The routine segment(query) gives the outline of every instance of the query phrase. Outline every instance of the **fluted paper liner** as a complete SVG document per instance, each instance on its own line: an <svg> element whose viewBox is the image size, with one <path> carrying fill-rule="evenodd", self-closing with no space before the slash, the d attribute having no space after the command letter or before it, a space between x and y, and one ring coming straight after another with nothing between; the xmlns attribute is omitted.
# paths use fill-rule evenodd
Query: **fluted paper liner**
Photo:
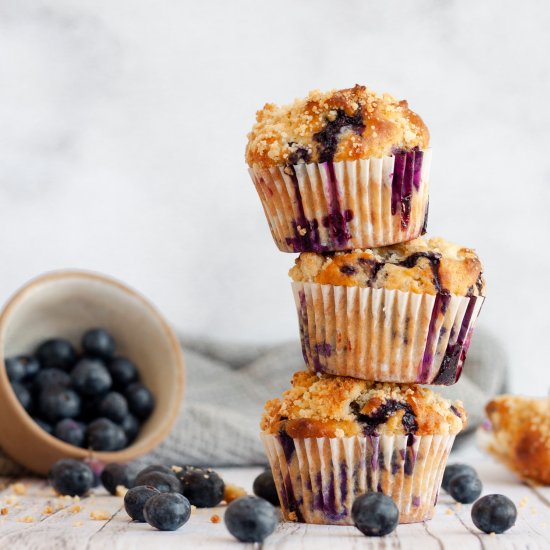
<svg viewBox="0 0 550 550"><path fill-rule="evenodd" d="M411 435L292 439L287 435L262 434L262 439L272 470L284 517L288 520L308 523L350 525L352 504L356 497L368 491L382 492L393 499L399 510L401 523L421 522L433 516L444 470L455 436L451 435L431 435L417 436Z"/></svg>
<svg viewBox="0 0 550 550"><path fill-rule="evenodd" d="M398 152L391 156L350 161L302 164L266 168L252 167L249 171L261 200L272 235L279 249L286 252L322 252L381 246L408 241L421 235L426 230L431 149L406 152Z"/></svg>
<svg viewBox="0 0 550 550"><path fill-rule="evenodd" d="M460 296L449 294L434 295L364 287L348 287L313 283L293 282L292 286L298 315L303 354L306 364L313 371L377 381L450 385L459 379L475 323L484 299L478 296Z"/></svg>

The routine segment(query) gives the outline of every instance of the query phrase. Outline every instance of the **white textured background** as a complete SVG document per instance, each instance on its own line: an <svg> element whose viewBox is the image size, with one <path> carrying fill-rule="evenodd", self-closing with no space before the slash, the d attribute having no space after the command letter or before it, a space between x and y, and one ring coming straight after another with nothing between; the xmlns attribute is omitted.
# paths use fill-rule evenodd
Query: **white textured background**
<svg viewBox="0 0 550 550"><path fill-rule="evenodd" d="M549 271L550 127L550 6L549 2L453 1L279 0L273 3L250 0L185 2L181 0L0 0L0 296L2 300L29 278L45 270L64 267L89 268L109 273L135 286L153 300L177 327L188 333L242 341L274 341L297 337L297 322L286 272L294 258L276 251L243 160L245 140L256 110L266 101L285 102L314 88L347 87L357 82L406 98L430 127L434 152L429 232L476 248L485 262L489 296L479 321L499 336L514 366L513 390L545 394L549 381L550 302L546 283Z"/></svg>

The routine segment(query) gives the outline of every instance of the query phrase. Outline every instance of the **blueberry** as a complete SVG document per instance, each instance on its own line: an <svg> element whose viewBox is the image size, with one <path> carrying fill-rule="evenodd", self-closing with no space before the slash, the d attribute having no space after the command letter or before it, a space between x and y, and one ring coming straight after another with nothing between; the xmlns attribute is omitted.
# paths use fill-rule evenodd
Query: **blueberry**
<svg viewBox="0 0 550 550"><path fill-rule="evenodd" d="M64 418L73 418L79 415L81 408L81 402L79 396L73 390L54 386L46 389L40 393L39 400L39 412L41 417L52 424Z"/></svg>
<svg viewBox="0 0 550 550"><path fill-rule="evenodd" d="M133 383L126 390L125 395L131 413L135 415L138 419L143 420L147 419L150 415L154 408L155 402L152 394L146 387L139 383Z"/></svg>
<svg viewBox="0 0 550 550"><path fill-rule="evenodd" d="M455 463L446 466L443 477L442 484L442 488L446 491L448 491L450 481L452 477L459 474L468 473L473 476L477 478L477 473L475 469L470 466L465 464Z"/></svg>
<svg viewBox="0 0 550 550"><path fill-rule="evenodd" d="M112 378L114 386L119 389L124 389L134 382L138 381L138 372L136 366L128 359L124 357L115 357L109 362L108 368Z"/></svg>
<svg viewBox="0 0 550 550"><path fill-rule="evenodd" d="M40 370L34 378L32 385L33 391L38 395L44 390L54 386L68 388L71 384L71 379L69 374L62 370L55 368L49 368Z"/></svg>
<svg viewBox="0 0 550 550"><path fill-rule="evenodd" d="M54 429L53 435L57 438L77 447L82 447L85 441L86 429L85 425L70 418L65 418L57 423Z"/></svg>
<svg viewBox="0 0 550 550"><path fill-rule="evenodd" d="M99 418L88 424L87 437L87 444L90 449L98 451L117 451L122 449L126 446L127 442L126 436L122 428L108 419L104 418Z"/></svg>
<svg viewBox="0 0 550 550"><path fill-rule="evenodd" d="M121 427L125 433L127 438L128 444L133 442L137 436L139 432L140 426L139 422L136 417L131 414L127 414L124 418L120 424Z"/></svg>
<svg viewBox="0 0 550 550"><path fill-rule="evenodd" d="M111 377L107 369L101 361L92 359L84 359L80 360L71 373L71 379L73 387L82 395L89 396L95 396L100 395L108 391L112 384Z"/></svg>
<svg viewBox="0 0 550 550"><path fill-rule="evenodd" d="M129 488L131 486L128 466L124 464L107 464L101 474L101 481L106 490L113 495L115 496L117 487L121 486Z"/></svg>
<svg viewBox="0 0 550 550"><path fill-rule="evenodd" d="M191 506L188 500L182 495L178 493L163 493L151 497L145 504L144 509L144 518L150 525L162 531L173 531L177 529L187 522L191 514Z"/></svg>
<svg viewBox="0 0 550 550"><path fill-rule="evenodd" d="M33 417L34 422L40 426L40 428L47 432L47 433L52 434L53 430L53 427L48 423L41 419L37 417Z"/></svg>
<svg viewBox="0 0 550 550"><path fill-rule="evenodd" d="M256 477L253 484L253 490L254 494L266 500L275 506L280 506L280 503L275 484L272 472L270 470L266 470Z"/></svg>
<svg viewBox="0 0 550 550"><path fill-rule="evenodd" d="M12 388L18 400L25 410L28 412L32 409L32 398L31 394L26 387L22 384L18 382L12 382Z"/></svg>
<svg viewBox="0 0 550 550"><path fill-rule="evenodd" d="M6 373L10 382L21 382L25 377L27 372L25 364L21 361L22 355L17 357L10 357L5 360L5 365Z"/></svg>
<svg viewBox="0 0 550 550"><path fill-rule="evenodd" d="M85 332L82 338L81 344L85 354L92 357L97 357L103 359L109 359L114 355L115 349L115 342L113 338L106 330L99 328L91 329Z"/></svg>
<svg viewBox="0 0 550 550"><path fill-rule="evenodd" d="M100 477L103 470L105 466L102 462L93 456L89 456L82 461L89 466L94 476L94 480L93 487L98 487L101 483Z"/></svg>
<svg viewBox="0 0 550 550"><path fill-rule="evenodd" d="M515 523L517 516L517 510L515 505L508 497L498 494L490 494L479 499L473 506L471 512L471 517L474 524L482 531L486 533L494 533L499 534L504 532L511 528Z"/></svg>
<svg viewBox="0 0 550 550"><path fill-rule="evenodd" d="M171 473L165 473L157 471L150 471L146 473L139 473L134 482L134 486L139 486L143 485L155 487L160 493L177 492L181 492L181 482Z"/></svg>
<svg viewBox="0 0 550 550"><path fill-rule="evenodd" d="M146 502L154 496L159 494L159 492L156 488L147 486L136 486L127 491L124 497L124 504L127 514L134 520L140 522L145 522L144 514L143 513Z"/></svg>
<svg viewBox="0 0 550 550"><path fill-rule="evenodd" d="M82 462L71 459L63 459L56 462L52 467L49 473L49 479L51 484L56 491L62 495L81 496L87 493L93 485L93 474L90 468Z"/></svg>
<svg viewBox="0 0 550 550"><path fill-rule="evenodd" d="M39 361L34 357L25 355L21 355L14 358L19 364L19 365L23 366L24 372L24 380L29 381L33 379L39 371L41 367ZM6 362L6 367L9 360L9 358Z"/></svg>
<svg viewBox="0 0 550 550"><path fill-rule="evenodd" d="M480 495L482 491L482 484L479 478L468 473L462 473L452 477L449 483L448 491L451 497L458 502L465 504L473 503Z"/></svg>
<svg viewBox="0 0 550 550"><path fill-rule="evenodd" d="M109 419L116 423L121 424L122 422L128 414L128 403L124 396L117 392L110 392L104 397L103 397L99 404L99 416L101 416Z"/></svg>
<svg viewBox="0 0 550 550"><path fill-rule="evenodd" d="M263 499L253 496L245 496L237 499L229 504L225 513L224 520L227 528L231 534L241 542L262 543L276 528L278 521L278 515L276 510L270 503Z"/></svg>
<svg viewBox="0 0 550 550"><path fill-rule="evenodd" d="M393 500L382 493L374 492L370 492L359 496L354 500L351 513L355 526L364 534L368 536L383 536L392 532L398 524L399 520L399 512L397 507Z"/></svg>
<svg viewBox="0 0 550 550"><path fill-rule="evenodd" d="M64 370L70 370L75 364L77 360L77 354L73 346L68 340L60 338L45 340L36 350L35 354L42 368L58 368Z"/></svg>
<svg viewBox="0 0 550 550"><path fill-rule="evenodd" d="M213 507L219 504L223 498L225 486L224 482L216 472L210 469L192 468L182 476L182 491L192 504L199 508L208 508Z"/></svg>

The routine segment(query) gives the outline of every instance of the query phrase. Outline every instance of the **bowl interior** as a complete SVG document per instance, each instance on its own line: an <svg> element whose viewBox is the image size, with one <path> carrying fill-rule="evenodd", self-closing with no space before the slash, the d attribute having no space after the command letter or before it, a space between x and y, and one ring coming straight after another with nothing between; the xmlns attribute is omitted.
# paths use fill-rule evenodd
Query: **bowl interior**
<svg viewBox="0 0 550 550"><path fill-rule="evenodd" d="M125 451L135 451L136 456L150 449L164 437L172 426L181 404L184 374L182 353L174 333L155 309L140 295L114 280L96 274L80 272L61 272L48 275L31 283L16 295L5 308L0 326L0 350L2 362L5 357L32 352L45 339L56 337L68 338L80 351L80 338L88 328L103 327L112 334L116 342L116 354L125 356L132 360L138 368L142 382L153 392L156 404L153 414L142 427L136 440ZM2 382L7 382L7 377L2 377ZM29 422L34 423L29 416Z"/></svg>

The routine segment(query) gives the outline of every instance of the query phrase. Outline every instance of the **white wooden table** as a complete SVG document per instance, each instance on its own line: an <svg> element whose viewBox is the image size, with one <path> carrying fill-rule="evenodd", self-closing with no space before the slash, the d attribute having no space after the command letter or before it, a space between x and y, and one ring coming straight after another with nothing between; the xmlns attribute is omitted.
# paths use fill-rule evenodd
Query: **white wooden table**
<svg viewBox="0 0 550 550"><path fill-rule="evenodd" d="M176 532L158 532L146 524L131 523L124 510L122 498L110 496L102 489L95 490L93 494L76 502L70 500L60 501L44 481L33 479L3 479L0 495L0 550L17 549L84 549L88 550L149 549L214 549L218 550L255 547L236 542L227 531L223 522L224 507L213 509L194 510L189 522ZM442 490L435 517L431 522L399 526L394 533L382 539L368 538L352 527L322 526L287 523L281 523L274 534L267 539L262 548L268 549L313 548L317 550L339 550L343 548L392 548L429 550L454 549L550 549L550 487L533 488L521 483L503 467L480 455L480 461L473 463L484 483L484 494L496 492L509 496L518 506L518 521L511 530L501 535L487 535L477 531L470 518L470 506L456 504ZM250 491L253 479L262 470L258 468L218 469L226 481L240 485ZM90 519L93 512L106 513L106 519ZM211 517L217 513L223 521L216 524L211 522ZM1 516L3 508L7 509L7 514Z"/></svg>

